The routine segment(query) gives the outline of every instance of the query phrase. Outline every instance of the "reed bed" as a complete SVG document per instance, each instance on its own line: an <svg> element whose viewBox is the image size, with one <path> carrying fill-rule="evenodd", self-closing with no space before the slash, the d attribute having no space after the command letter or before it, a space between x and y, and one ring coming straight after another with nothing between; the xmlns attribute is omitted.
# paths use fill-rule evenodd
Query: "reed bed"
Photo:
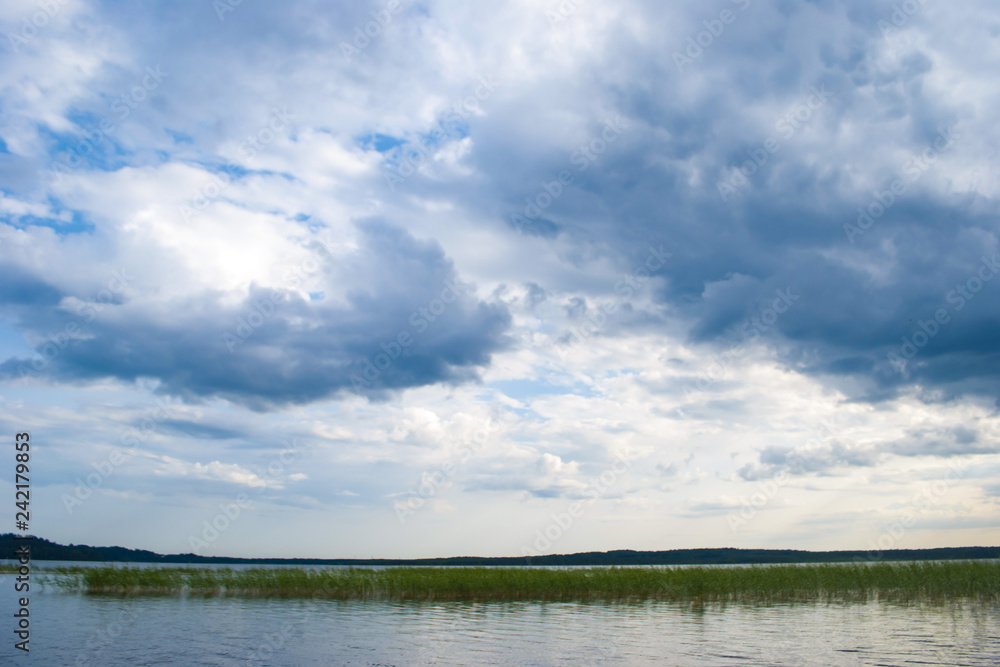
<svg viewBox="0 0 1000 667"><path fill-rule="evenodd" d="M687 567L542 569L509 567L395 567L377 570L362 568L300 569L272 568L237 569L177 568L83 568L58 572L56 584L93 594L227 596L288 598L489 601L541 600L546 601L602 600L732 601L736 602L908 600L969 600L1000 601L1000 563L993 561L952 561L944 562L748 566L744 567Z"/></svg>

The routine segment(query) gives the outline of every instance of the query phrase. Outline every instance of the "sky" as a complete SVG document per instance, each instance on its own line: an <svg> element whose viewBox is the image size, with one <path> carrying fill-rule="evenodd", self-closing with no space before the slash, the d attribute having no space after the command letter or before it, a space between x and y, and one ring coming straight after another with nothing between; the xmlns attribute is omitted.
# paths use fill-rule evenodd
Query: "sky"
<svg viewBox="0 0 1000 667"><path fill-rule="evenodd" d="M530 556L549 553L718 547L870 550L1000 543L1000 251L999 6L989 1L793 0L460 2L454 0L347 2L9 0L0 6L0 424L5 434L31 432L31 532L49 540L208 555L298 557ZM13 474L4 473L0 491L13 496Z"/></svg>

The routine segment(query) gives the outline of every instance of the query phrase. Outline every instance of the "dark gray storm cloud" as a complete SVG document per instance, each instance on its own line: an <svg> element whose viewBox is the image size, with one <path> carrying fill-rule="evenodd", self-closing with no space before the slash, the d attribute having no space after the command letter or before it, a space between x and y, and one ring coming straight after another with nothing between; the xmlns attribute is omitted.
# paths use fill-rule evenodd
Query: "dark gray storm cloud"
<svg viewBox="0 0 1000 667"><path fill-rule="evenodd" d="M380 399L392 391L438 383L457 383L477 380L477 368L488 364L492 353L503 347L511 318L504 307L479 301L459 279L452 264L435 242L420 242L404 231L379 222L363 225L360 247L345 266L337 267L338 280L351 280L344 304L326 305L325 300L306 301L296 291L253 287L238 307L224 306L218 294L205 294L172 304L166 311L128 302L106 306L100 316L86 322L57 307L51 288L26 279L22 288L5 290L5 303L31 337L39 340L34 358L9 358L0 365L0 374L8 378L31 377L83 382L107 378L129 381L148 378L160 381L160 392L195 400L204 397L220 397L260 410L314 401L347 391ZM22 306L30 295L37 296L29 308Z"/></svg>
<svg viewBox="0 0 1000 667"><path fill-rule="evenodd" d="M893 19L896 3L828 2L753 2L681 72L672 60L719 10L700 3L684 7L685 24L666 26L663 47L638 42L632 32L612 28L598 37L601 58L582 65L583 73L571 82L560 82L572 99L596 89L601 105L617 107L632 124L614 144L599 144L600 124L592 123L593 147L602 151L544 213L565 240L601 244L634 261L642 256L650 239L666 239L673 259L656 272L666 279L656 297L690 321L690 340L725 345L740 338L740 326L763 315L768 338L788 366L848 387L856 399L876 401L895 395L903 388L923 387L927 400L947 400L969 393L1000 397L1000 244L1000 209L995 198L963 183L984 149L999 144L990 127L994 111L937 93L942 77L983 78L988 65L967 51L971 42L995 49L1000 10L980 4L954 10L964 38L936 31L928 4L911 16ZM515 203L571 163L539 158L528 140L537 129L517 125L482 129L483 147L477 156L481 170L496 173L504 191L495 195ZM776 291L791 288L802 296L785 314L767 312ZM511 174L490 165L515 163L519 154L535 164ZM535 124L546 123L547 111L532 109ZM913 35L934 34L923 50ZM657 9L645 8L654 24ZM552 110L551 123L566 110ZM910 41L896 39L909 29Z"/></svg>
<svg viewBox="0 0 1000 667"><path fill-rule="evenodd" d="M719 4L625 2L618 17L597 28L578 15L535 40L495 94L461 122L469 172L413 176L389 194L381 173L358 176L357 186L398 202L408 195L442 201L525 243L561 243L567 265L604 255L625 267L640 262L653 242L672 253L651 293L673 316L685 321L690 342L724 346L755 332L776 348L782 364L836 385L856 400L880 401L917 387L928 402L969 395L1000 396L1000 293L997 184L978 175L998 153L994 105L970 92L991 79L994 64L983 58L1000 40L1000 8L984 1L947 8L922 1L904 16L891 0L738 0ZM428 127L407 130L406 142L443 123L449 107L510 60L489 40L544 25L544 16L498 15L484 30L447 30L461 13L447 2L409 5L351 60L338 47L371 19L369 8L304 1L291 8L245 3L219 17L208 3L198 12L178 12L168 2L121 9L98 3L93 14L128 35L138 63L161 63L171 72L160 103L135 116L120 143L143 142L167 154L185 152L190 142L207 154L239 136L279 100L295 109L300 125L334 133L341 114L353 137L382 135L400 115L423 118ZM254 290L239 309L222 308L211 294L176 306L169 324L126 303L126 318L101 318L88 336L57 356L48 371L63 379L159 377L165 391L269 405L313 400L347 388L370 394L428 383L468 380L501 346L508 319L502 308L463 297L432 323L384 370L368 366L409 323L410 313L438 297L453 273L444 258L393 231L370 232L371 270L343 309L282 294L277 310L230 354L221 339L268 294ZM42 337L54 317L52 288L27 276L2 287L7 302L36 303L38 312L19 321ZM587 57L554 58L568 33L586 27ZM655 321L619 318L601 332L611 336ZM775 312L775 294L791 289L799 296L784 312ZM537 294L573 290L568 274L559 286L537 283ZM233 128L231 109L260 106ZM584 314L587 302L578 297L567 306L569 316ZM453 69L469 61L479 70L456 75ZM8 360L3 372L16 373L24 360ZM520 279L514 262L502 280ZM250 81L274 84L259 95ZM444 50L430 34L448 35ZM733 21L716 22L725 9Z"/></svg>

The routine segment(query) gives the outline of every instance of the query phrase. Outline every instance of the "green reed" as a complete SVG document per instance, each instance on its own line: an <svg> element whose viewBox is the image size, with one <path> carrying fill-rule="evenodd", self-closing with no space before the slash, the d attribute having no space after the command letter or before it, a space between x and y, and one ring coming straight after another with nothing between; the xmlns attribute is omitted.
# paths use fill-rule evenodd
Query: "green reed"
<svg viewBox="0 0 1000 667"><path fill-rule="evenodd" d="M495 600L665 600L688 601L925 600L1000 600L1000 563L993 561L949 561L859 564L773 565L738 567L665 567L631 568L609 567L554 569L511 567L395 567L377 570L362 568L254 568L250 569L168 568L76 568L55 573L56 585L96 594L229 596L337 599Z"/></svg>

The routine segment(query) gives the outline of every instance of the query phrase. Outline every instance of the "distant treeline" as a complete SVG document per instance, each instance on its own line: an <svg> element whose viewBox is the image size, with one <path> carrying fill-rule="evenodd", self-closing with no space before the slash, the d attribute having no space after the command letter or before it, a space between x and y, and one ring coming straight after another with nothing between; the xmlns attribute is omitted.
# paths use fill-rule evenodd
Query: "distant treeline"
<svg viewBox="0 0 1000 667"><path fill-rule="evenodd" d="M461 566L482 565L510 566L523 565L568 565L573 566L719 564L814 563L868 561L901 561L979 559L1000 559L1000 547L965 547L928 549L865 551L830 551L820 552L796 550L719 548L715 549L682 549L666 551L639 551L627 550L527 557L464 557L405 559L336 559L211 557L192 554L161 555L154 552L117 547L95 547L87 545L63 545L36 537L31 542L31 560L88 561L106 562L218 564L293 565L435 565ZM14 533L0 534L0 558L13 560L16 547L25 542L14 539Z"/></svg>

